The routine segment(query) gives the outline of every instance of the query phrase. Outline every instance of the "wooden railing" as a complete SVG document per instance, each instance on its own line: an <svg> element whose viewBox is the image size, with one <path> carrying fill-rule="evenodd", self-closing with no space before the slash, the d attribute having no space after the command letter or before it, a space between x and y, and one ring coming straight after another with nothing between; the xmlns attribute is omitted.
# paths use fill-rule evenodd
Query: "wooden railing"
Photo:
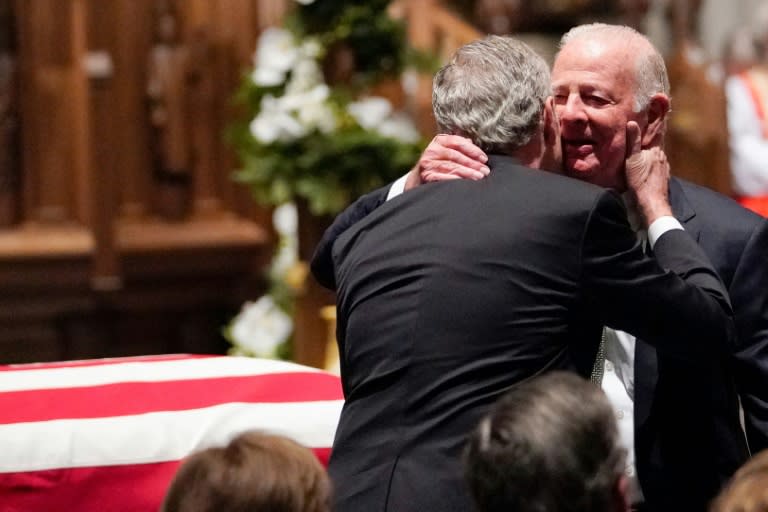
<svg viewBox="0 0 768 512"><path fill-rule="evenodd" d="M436 55L443 61L447 60L453 52L461 46L484 36L482 32L462 19L455 13L447 8L438 0L421 0L417 1L397 0L391 4L390 11L393 16L404 20L406 24L409 43L413 48ZM431 91L432 75L420 74L415 82L413 91L408 91L412 96L412 106L417 123L424 134L431 134L434 130L434 122L431 110Z"/></svg>
<svg viewBox="0 0 768 512"><path fill-rule="evenodd" d="M391 5L390 11L394 17L403 19L407 23L409 43L417 49L429 51L446 58L460 46L478 38L483 35L479 30L462 19L455 13L447 8L438 0L421 0L417 2L402 0L396 0Z"/></svg>

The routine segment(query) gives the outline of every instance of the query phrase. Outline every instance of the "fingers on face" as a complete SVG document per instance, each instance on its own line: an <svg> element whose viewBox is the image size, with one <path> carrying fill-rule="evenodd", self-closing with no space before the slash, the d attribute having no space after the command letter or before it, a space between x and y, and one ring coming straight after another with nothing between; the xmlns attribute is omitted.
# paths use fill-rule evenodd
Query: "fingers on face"
<svg viewBox="0 0 768 512"><path fill-rule="evenodd" d="M626 126L627 145L630 151L629 153L630 155L637 154L641 149L641 137L639 125L633 121L629 121Z"/></svg>

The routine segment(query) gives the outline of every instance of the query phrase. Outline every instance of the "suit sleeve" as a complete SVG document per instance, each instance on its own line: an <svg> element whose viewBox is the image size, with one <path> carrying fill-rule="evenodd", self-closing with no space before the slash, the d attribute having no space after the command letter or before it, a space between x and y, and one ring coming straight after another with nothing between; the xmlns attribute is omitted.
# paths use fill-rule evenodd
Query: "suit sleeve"
<svg viewBox="0 0 768 512"><path fill-rule="evenodd" d="M744 411L745 426L751 452L755 453L768 447L768 220L762 222L752 235L743 252L731 283L730 292L734 310L737 333L734 374L741 398Z"/></svg>
<svg viewBox="0 0 768 512"><path fill-rule="evenodd" d="M361 197L336 217L331 225L324 233L313 254L310 266L312 274L321 285L332 290L336 288L335 276L332 255L333 244L338 237L358 221L363 219L371 212L386 201L388 191L390 186L385 186Z"/></svg>
<svg viewBox="0 0 768 512"><path fill-rule="evenodd" d="M587 224L582 245L583 282L588 302L592 302L605 325L628 332L653 344L657 349L675 357L693 360L700 358L709 359L732 349L734 341L734 330L732 313L726 290L707 257L695 241L684 230L671 230L661 235L654 248L655 259L647 255L628 225L623 205L615 194L607 192L600 196Z"/></svg>

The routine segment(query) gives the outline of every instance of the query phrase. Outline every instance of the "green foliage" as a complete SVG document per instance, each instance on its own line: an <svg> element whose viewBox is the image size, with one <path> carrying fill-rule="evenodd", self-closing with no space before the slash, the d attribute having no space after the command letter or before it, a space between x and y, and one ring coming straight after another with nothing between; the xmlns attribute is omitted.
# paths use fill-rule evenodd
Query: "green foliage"
<svg viewBox="0 0 768 512"><path fill-rule="evenodd" d="M422 144L407 144L358 127L350 127L330 134L318 133L290 143L275 143L267 147L251 147L251 151L242 154L243 167L236 175L236 180L248 185L257 200L266 204L280 204L298 197L306 199L311 212L318 215L338 212L357 197L396 179L407 172L417 159Z"/></svg>
<svg viewBox="0 0 768 512"><path fill-rule="evenodd" d="M406 53L405 30L403 23L390 17L387 11L389 0L355 1L342 1L318 0L311 4L300 6L288 25L300 36L318 36L325 49L342 44L353 52L358 86L372 83L384 76L399 74L403 68Z"/></svg>
<svg viewBox="0 0 768 512"><path fill-rule="evenodd" d="M341 47L352 51L354 68L348 83L331 84L330 93L322 106L333 119L332 129L312 125L298 137L257 138L250 123L264 111L265 101L280 100L289 94L291 81L298 76L297 68L289 69L282 83L275 85L258 85L249 73L244 79L235 99L244 112L245 118L232 125L226 136L238 153L240 164L233 178L248 186L256 200L262 204L275 205L301 198L306 200L312 212L319 215L337 213L358 196L394 180L408 171L418 158L425 141L386 136L377 131L378 125L366 130L347 110L348 104L370 86L385 78L398 78L407 62L418 64L421 69L431 65L429 56L412 51L406 44L403 24L387 15L387 0L361 1L317 0L309 5L299 5L286 23L298 47L310 41L318 41L317 69L324 69L324 59L333 55L333 49ZM294 109L290 114L299 120L315 104Z"/></svg>

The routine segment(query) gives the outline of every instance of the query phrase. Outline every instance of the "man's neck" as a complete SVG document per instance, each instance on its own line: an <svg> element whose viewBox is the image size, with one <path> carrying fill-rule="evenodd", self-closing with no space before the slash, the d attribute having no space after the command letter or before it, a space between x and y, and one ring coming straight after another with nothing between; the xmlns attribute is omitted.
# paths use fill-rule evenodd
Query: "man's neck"
<svg viewBox="0 0 768 512"><path fill-rule="evenodd" d="M534 136L529 143L516 148L510 152L510 156L512 156L519 160L522 165L535 169L541 169L544 155L541 144L539 143L538 138Z"/></svg>

